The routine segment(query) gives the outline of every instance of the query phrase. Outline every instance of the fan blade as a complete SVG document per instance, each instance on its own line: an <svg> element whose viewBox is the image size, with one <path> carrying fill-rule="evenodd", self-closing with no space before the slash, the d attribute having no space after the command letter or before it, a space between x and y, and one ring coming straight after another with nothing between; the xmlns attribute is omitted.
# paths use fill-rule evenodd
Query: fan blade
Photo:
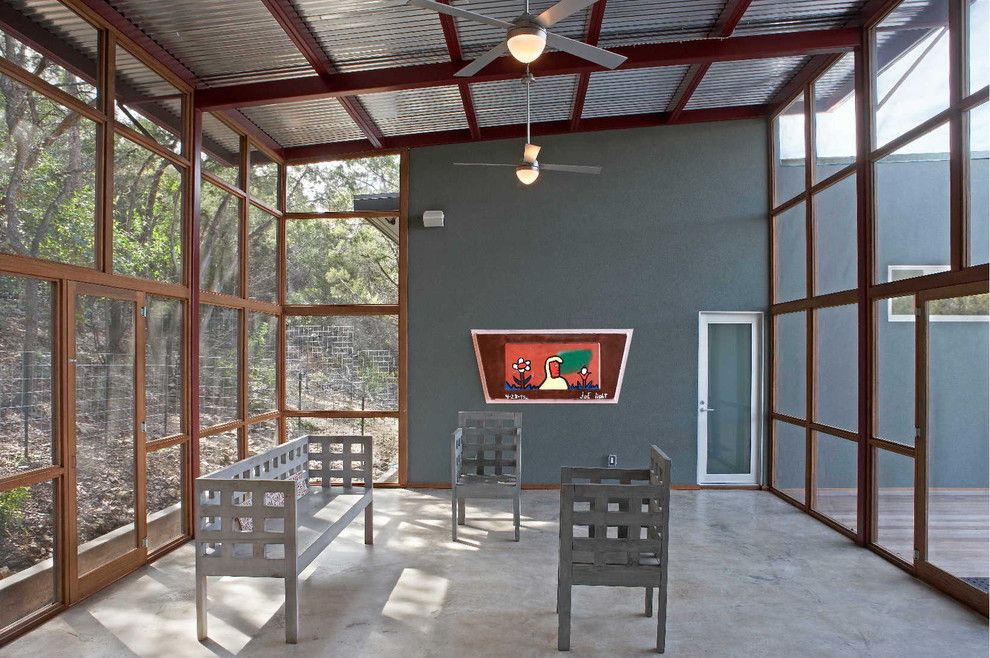
<svg viewBox="0 0 990 658"><path fill-rule="evenodd" d="M414 6L457 17L484 23L507 30L511 28L513 24L493 18L481 14L431 0L407 0L407 6Z"/></svg>
<svg viewBox="0 0 990 658"><path fill-rule="evenodd" d="M574 55L609 69L614 69L626 61L627 57L572 39L548 32L547 37L547 43L557 49Z"/></svg>
<svg viewBox="0 0 990 658"><path fill-rule="evenodd" d="M526 144L524 150L524 162L531 163L536 161L541 148L540 146L533 144Z"/></svg>
<svg viewBox="0 0 990 658"><path fill-rule="evenodd" d="M559 0L561 1L551 7L535 18L545 27L549 27L575 13L582 10L598 1L599 0Z"/></svg>
<svg viewBox="0 0 990 658"><path fill-rule="evenodd" d="M598 166L561 165L547 164L540 164L540 170L556 171L572 173L587 174L602 174L602 167Z"/></svg>
<svg viewBox="0 0 990 658"><path fill-rule="evenodd" d="M463 68L454 74L458 77L469 77L479 72L490 63L508 53L508 47L504 41L493 48L483 55L479 57Z"/></svg>
<svg viewBox="0 0 990 658"><path fill-rule="evenodd" d="M492 163L474 163L458 162L454 162L453 165L458 166L474 166L497 167L516 167L516 164Z"/></svg>

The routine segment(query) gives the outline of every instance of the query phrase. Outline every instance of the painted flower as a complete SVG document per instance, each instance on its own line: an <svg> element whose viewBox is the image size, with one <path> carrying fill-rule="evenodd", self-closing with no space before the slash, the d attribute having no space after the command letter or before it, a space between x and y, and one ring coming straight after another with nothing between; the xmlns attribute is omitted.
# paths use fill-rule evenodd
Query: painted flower
<svg viewBox="0 0 990 658"><path fill-rule="evenodd" d="M531 370L531 361L525 360L521 356L512 366L514 370L515 370L521 374Z"/></svg>
<svg viewBox="0 0 990 658"><path fill-rule="evenodd" d="M587 376L589 373L589 371L587 367L582 367L580 371L580 374L583 376Z"/></svg>

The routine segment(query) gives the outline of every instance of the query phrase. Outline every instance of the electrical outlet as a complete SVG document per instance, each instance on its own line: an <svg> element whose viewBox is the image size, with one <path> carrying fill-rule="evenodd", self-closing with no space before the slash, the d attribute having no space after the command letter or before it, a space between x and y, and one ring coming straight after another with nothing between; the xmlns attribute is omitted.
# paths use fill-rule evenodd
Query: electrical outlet
<svg viewBox="0 0 990 658"><path fill-rule="evenodd" d="M607 457L607 466L609 467L613 467L617 466L617 456L614 454L609 454Z"/></svg>

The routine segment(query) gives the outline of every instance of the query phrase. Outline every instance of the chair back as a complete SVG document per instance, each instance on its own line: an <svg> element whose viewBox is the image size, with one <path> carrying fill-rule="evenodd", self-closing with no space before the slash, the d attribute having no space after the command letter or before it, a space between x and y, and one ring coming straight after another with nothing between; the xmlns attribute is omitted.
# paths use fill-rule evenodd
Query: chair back
<svg viewBox="0 0 990 658"><path fill-rule="evenodd" d="M522 413L491 411L458 411L457 427L477 427L497 429L510 428L522 428Z"/></svg>
<svg viewBox="0 0 990 658"><path fill-rule="evenodd" d="M452 476L454 483L462 474L483 475L514 475L521 480L521 428L488 428L467 426L457 428L453 434L452 449Z"/></svg>

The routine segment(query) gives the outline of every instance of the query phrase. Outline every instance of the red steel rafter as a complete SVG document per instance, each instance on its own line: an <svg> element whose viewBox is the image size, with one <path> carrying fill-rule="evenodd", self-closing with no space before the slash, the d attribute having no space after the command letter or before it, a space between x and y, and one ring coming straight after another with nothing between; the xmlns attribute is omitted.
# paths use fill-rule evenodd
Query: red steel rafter
<svg viewBox="0 0 990 658"><path fill-rule="evenodd" d="M671 123L676 122L684 110L693 94L710 68L711 62L691 65L668 105L669 119ZM712 38L722 38L729 37L735 29L753 0L728 0L716 20L709 34Z"/></svg>
<svg viewBox="0 0 990 658"><path fill-rule="evenodd" d="M397 90L457 85L463 80L454 76L460 65L451 62L408 66L238 85L203 90L199 99L202 109L211 110L279 103L301 100L348 96ZM620 47L611 49L628 58L620 69L640 68L803 55L816 55L851 51L859 45L860 30L847 28L671 42ZM544 53L530 68L535 76L579 74L601 70L598 66L563 52ZM521 74L521 66L511 58L501 58L472 78L472 82L485 82L518 78Z"/></svg>
<svg viewBox="0 0 990 658"><path fill-rule="evenodd" d="M289 0L262 0L263 3L291 40L321 78L330 78L338 73L323 49L312 34ZM357 98L339 97L340 104L370 142L380 148L384 146L385 138L370 115Z"/></svg>
<svg viewBox="0 0 990 658"><path fill-rule="evenodd" d="M600 39L605 12L607 0L599 0L589 11L585 34L586 34L585 42L591 45L597 46ZM586 71L580 75L575 92L569 128L573 131L578 129L580 123L589 86L591 73Z"/></svg>
<svg viewBox="0 0 990 658"><path fill-rule="evenodd" d="M463 63L463 55L460 45L459 38L454 17L446 14L439 14L441 26L451 62L456 63ZM474 139L480 139L480 131L469 83L461 82L458 87L462 102L465 116L469 129ZM450 5L450 0L437 0L442 3Z"/></svg>

